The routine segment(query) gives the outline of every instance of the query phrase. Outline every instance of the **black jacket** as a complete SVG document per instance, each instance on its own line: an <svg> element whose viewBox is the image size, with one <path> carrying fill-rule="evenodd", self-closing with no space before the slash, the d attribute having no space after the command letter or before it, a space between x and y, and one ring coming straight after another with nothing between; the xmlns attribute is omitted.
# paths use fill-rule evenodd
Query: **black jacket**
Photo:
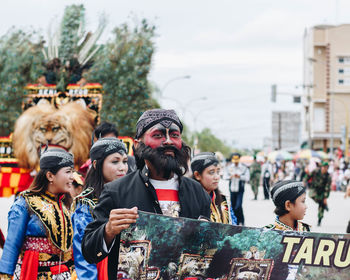
<svg viewBox="0 0 350 280"><path fill-rule="evenodd" d="M104 228L109 218L110 210L118 208L130 208L137 206L139 210L154 213L162 214L155 190L148 178L148 169L144 167L143 171L137 170L117 180L105 185L98 203L93 212L94 220L86 228L82 243L82 252L85 259L90 263L97 263L104 259L107 255L103 249ZM204 216L210 218L210 196L205 192L200 184L192 179L184 177L179 177L179 190L178 192L180 204L180 217L196 219L200 216ZM108 255L108 279L117 279L117 267L119 256L119 251L120 235L117 235L113 247Z"/></svg>

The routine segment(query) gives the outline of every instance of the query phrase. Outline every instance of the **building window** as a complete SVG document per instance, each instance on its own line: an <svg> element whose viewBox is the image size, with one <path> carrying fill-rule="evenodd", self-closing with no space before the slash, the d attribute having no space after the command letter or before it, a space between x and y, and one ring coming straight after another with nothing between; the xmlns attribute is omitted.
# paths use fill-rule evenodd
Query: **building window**
<svg viewBox="0 0 350 280"><path fill-rule="evenodd" d="M338 60L339 63L344 64L350 65L350 57L339 57Z"/></svg>
<svg viewBox="0 0 350 280"><path fill-rule="evenodd" d="M344 72L344 69L340 69L337 71L341 74L345 73Z"/></svg>
<svg viewBox="0 0 350 280"><path fill-rule="evenodd" d="M343 85L350 86L350 78L345 78L343 79L339 79L338 82L339 85Z"/></svg>

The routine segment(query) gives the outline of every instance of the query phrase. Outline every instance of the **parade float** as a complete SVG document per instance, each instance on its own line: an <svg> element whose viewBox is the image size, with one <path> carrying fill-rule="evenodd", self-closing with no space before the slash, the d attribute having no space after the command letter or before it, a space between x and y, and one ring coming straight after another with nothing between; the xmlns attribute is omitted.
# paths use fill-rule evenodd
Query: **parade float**
<svg viewBox="0 0 350 280"><path fill-rule="evenodd" d="M101 121L107 121L116 124L122 139L126 144L130 155L135 125L139 116L147 109L159 106L152 97L153 89L148 80L154 48L153 40L155 27L143 20L134 27L124 24L114 29L111 38L102 43L99 40L107 24L106 16L101 15L96 30L92 32L85 30L85 9L83 5L66 6L61 22L52 21L45 36L36 31L24 31L12 28L0 39L0 197L9 196L28 187L38 169L38 150L41 145L60 146L73 153L75 158L75 168L77 169L88 159L93 129Z"/></svg>
<svg viewBox="0 0 350 280"><path fill-rule="evenodd" d="M22 113L16 122L14 130L9 136L0 138L0 196L7 197L26 189L30 184L39 167L39 151L42 146L47 144L50 147L60 147L73 153L75 158L75 168L77 169L88 160L92 134L94 128L100 121L100 112L102 107L103 93L101 84L97 83L87 83L83 86L76 84L68 84L66 92L58 92L55 85L27 84L26 91L22 103ZM132 137L120 137L127 146L129 155L132 155Z"/></svg>

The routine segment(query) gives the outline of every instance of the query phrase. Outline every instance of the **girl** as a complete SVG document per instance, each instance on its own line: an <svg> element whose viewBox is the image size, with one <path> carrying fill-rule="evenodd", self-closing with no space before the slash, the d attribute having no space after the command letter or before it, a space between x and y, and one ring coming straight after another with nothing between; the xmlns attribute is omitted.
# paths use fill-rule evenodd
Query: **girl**
<svg viewBox="0 0 350 280"><path fill-rule="evenodd" d="M73 155L63 150L55 148L45 151L40 158L40 170L28 190L20 193L11 208L8 215L8 235L6 240L2 257L0 263L0 279L22 279L34 280L35 279L71 279L71 274L74 269L71 246L72 245L73 231L69 213L63 202L64 194L69 192L73 179Z"/></svg>
<svg viewBox="0 0 350 280"><path fill-rule="evenodd" d="M310 226L300 221L304 218L306 211L307 207L305 203L306 195L306 188L304 187L302 182L291 180L277 182L273 187L271 191L271 196L274 203L276 207L275 211L276 216L275 223L267 226L267 228L288 231L310 231Z"/></svg>
<svg viewBox="0 0 350 280"><path fill-rule="evenodd" d="M212 200L210 208L211 208L211 221L215 222L228 224L230 221L228 207L225 197L219 191L218 186L220 178L220 167L219 162L214 153L207 152L196 154L191 163L191 167L193 174L193 178L199 182L207 193L209 194ZM237 224L234 221L233 224ZM233 216L234 220L236 218Z"/></svg>
<svg viewBox="0 0 350 280"><path fill-rule="evenodd" d="M123 142L116 138L101 138L96 142L94 143L90 150L90 156L92 165L86 176L84 188L86 189L75 199L76 207L72 219L74 229L73 246L74 259L77 276L79 280L87 279L91 280L96 279L108 279L107 272L107 258L98 264L97 265L87 263L82 254L81 249L81 244L85 228L93 219L92 212L96 204L105 184L126 175L128 169L127 160L127 151Z"/></svg>

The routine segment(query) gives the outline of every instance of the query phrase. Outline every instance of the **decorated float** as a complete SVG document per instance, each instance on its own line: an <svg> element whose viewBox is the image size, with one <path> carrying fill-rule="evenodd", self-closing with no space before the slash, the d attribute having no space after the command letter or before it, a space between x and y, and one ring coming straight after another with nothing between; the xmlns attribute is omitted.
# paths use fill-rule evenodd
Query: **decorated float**
<svg viewBox="0 0 350 280"><path fill-rule="evenodd" d="M73 84L68 84L66 91L62 92L56 89L56 85L50 84L43 85L37 84L28 84L25 89L25 93L22 104L22 113L15 123L14 131L8 136L0 137L0 197L7 197L27 189L31 183L39 167L39 151L42 146L48 144L49 147L61 147L73 153L75 158L75 166L76 170L88 160L92 134L95 126L99 124L103 98L103 90L101 84L97 83L86 83L85 85ZM129 155L132 155L132 150L133 138L124 136L119 138L127 145Z"/></svg>

